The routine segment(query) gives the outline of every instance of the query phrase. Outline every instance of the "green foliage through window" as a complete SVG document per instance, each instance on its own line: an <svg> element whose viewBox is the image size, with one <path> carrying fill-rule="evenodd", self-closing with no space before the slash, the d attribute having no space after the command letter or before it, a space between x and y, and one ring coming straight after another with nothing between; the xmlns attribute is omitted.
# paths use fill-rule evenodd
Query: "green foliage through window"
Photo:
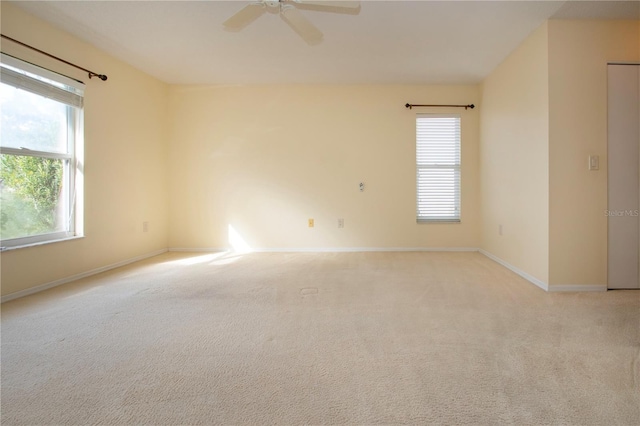
<svg viewBox="0 0 640 426"><path fill-rule="evenodd" d="M63 160L29 156L7 155L0 155L1 200L0 227L2 239L53 232L59 227L57 211L62 186L64 166Z"/></svg>

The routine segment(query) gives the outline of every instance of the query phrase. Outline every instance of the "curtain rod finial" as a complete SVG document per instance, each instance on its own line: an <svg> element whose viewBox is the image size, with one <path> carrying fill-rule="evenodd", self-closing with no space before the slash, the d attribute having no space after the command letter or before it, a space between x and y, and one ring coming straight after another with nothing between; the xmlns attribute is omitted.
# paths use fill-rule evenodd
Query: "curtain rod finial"
<svg viewBox="0 0 640 426"><path fill-rule="evenodd" d="M407 108L412 109L412 105L408 103L404 106Z"/></svg>
<svg viewBox="0 0 640 426"><path fill-rule="evenodd" d="M90 79L93 77L97 77L103 81L106 81L108 77L106 75L102 74L98 74L90 72L89 73L88 75Z"/></svg>

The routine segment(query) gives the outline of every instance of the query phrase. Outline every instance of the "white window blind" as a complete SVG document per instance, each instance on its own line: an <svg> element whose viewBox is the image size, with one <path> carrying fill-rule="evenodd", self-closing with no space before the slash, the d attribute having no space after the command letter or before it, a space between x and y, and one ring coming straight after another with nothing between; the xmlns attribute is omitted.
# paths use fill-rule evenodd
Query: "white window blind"
<svg viewBox="0 0 640 426"><path fill-rule="evenodd" d="M56 101L73 107L82 108L83 104L84 84L73 80L67 77L19 60L8 55L2 54L0 65L0 81L19 89L25 90L30 92Z"/></svg>
<svg viewBox="0 0 640 426"><path fill-rule="evenodd" d="M460 137L460 116L452 114L445 115L439 114L418 114L416 121L416 165L417 187L417 222L460 222L460 162L461 158Z"/></svg>

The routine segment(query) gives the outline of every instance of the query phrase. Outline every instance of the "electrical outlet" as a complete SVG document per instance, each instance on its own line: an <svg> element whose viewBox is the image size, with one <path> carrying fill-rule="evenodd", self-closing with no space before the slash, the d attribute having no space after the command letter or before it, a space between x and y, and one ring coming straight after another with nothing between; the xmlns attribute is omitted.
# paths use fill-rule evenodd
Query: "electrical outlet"
<svg viewBox="0 0 640 426"><path fill-rule="evenodd" d="M314 220L313 218L309 218L308 221L308 226L309 228L313 228L314 226Z"/></svg>
<svg viewBox="0 0 640 426"><path fill-rule="evenodd" d="M338 228L344 228L344 220L343 218L339 218L338 221Z"/></svg>

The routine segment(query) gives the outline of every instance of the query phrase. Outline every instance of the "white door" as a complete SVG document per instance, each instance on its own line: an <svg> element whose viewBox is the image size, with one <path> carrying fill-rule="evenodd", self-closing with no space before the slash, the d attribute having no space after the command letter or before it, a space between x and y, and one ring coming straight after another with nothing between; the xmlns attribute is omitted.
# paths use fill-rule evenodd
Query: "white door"
<svg viewBox="0 0 640 426"><path fill-rule="evenodd" d="M639 215L640 205L640 65L615 65L609 64L608 69L608 209L608 289L623 289L640 288L640 219Z"/></svg>

